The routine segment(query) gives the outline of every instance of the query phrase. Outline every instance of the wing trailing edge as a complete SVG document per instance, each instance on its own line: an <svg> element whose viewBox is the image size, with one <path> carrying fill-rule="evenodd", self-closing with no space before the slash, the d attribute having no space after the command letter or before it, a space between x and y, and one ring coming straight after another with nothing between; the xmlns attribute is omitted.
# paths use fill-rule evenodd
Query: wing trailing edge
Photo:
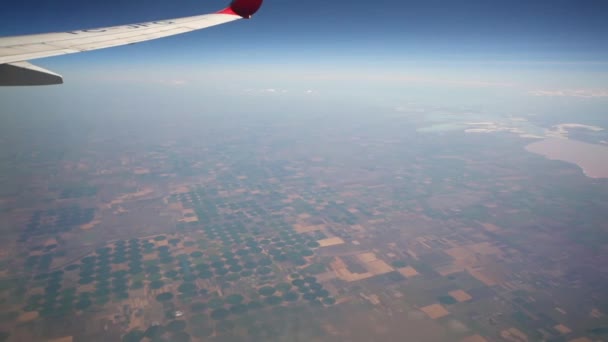
<svg viewBox="0 0 608 342"><path fill-rule="evenodd" d="M17 62L5 64L0 64L0 85L7 86L28 86L53 85L62 84L63 80L62 76L43 68L36 66L24 61L20 62Z"/></svg>

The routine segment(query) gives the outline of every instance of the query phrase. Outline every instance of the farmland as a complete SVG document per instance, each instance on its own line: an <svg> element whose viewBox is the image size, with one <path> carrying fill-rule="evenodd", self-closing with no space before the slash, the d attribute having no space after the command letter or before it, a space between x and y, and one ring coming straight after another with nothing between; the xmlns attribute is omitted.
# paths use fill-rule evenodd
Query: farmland
<svg viewBox="0 0 608 342"><path fill-rule="evenodd" d="M167 122L135 133L118 130L119 139L102 130L77 137L87 148L67 154L59 153L65 146L37 145L20 160L20 168L30 170L30 186L14 191L5 190L0 200L5 231L0 257L0 340L27 341L60 339L80 341L294 341L363 341L380 340L451 341L590 341L606 339L605 257L607 185L604 179L589 179L576 168L524 152L527 141L512 135L483 136L458 132L442 133L442 139L415 131L416 122L395 122L388 118L358 118L346 126L337 118L301 119L296 126L279 117L267 117L262 128L258 122L202 119L206 125Z"/></svg>

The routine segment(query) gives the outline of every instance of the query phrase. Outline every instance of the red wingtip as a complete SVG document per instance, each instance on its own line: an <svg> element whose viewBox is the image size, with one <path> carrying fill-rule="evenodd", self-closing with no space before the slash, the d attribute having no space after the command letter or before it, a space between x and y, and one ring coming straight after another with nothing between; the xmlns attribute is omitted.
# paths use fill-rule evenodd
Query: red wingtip
<svg viewBox="0 0 608 342"><path fill-rule="evenodd" d="M262 4L264 0L233 0L229 7L217 13L236 15L240 16L244 18L249 18L258 11Z"/></svg>

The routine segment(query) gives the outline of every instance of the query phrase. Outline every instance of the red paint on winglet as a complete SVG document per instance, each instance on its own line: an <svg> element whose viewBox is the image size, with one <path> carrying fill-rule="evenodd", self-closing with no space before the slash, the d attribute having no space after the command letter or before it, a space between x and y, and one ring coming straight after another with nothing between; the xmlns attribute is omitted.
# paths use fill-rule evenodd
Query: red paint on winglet
<svg viewBox="0 0 608 342"><path fill-rule="evenodd" d="M231 7L227 7L229 8L226 8L216 13L220 14L237 15L239 14L235 13Z"/></svg>
<svg viewBox="0 0 608 342"><path fill-rule="evenodd" d="M229 7L217 13L225 14L236 15L240 16L244 18L249 18L258 11L262 4L264 0L233 0Z"/></svg>

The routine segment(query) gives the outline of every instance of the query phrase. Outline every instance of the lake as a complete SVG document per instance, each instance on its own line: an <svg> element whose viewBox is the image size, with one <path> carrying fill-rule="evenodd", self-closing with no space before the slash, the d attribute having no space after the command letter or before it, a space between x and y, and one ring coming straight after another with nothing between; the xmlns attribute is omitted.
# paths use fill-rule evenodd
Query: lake
<svg viewBox="0 0 608 342"><path fill-rule="evenodd" d="M551 138L532 143L526 146L526 150L533 153L542 155L551 160L558 160L578 165L583 171L586 176L593 178L608 178L608 146L587 143L569 139L559 138Z"/></svg>

